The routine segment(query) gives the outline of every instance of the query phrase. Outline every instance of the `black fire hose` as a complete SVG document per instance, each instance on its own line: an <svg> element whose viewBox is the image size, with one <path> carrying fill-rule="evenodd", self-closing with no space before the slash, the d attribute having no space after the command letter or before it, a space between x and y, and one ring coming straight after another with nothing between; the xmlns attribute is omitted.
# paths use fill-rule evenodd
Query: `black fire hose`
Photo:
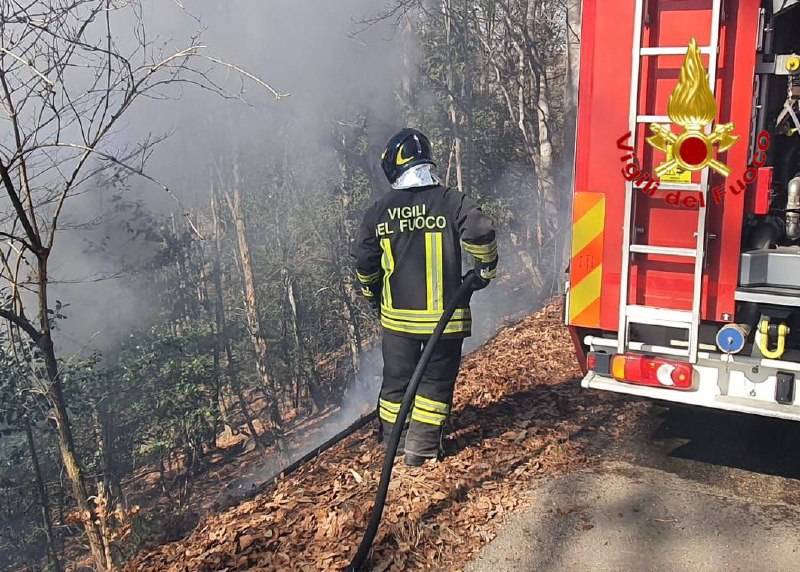
<svg viewBox="0 0 800 572"><path fill-rule="evenodd" d="M388 443L380 480L373 508L368 525L355 556L344 572L361 572L377 532L381 519L386 499L394 461L405 422L409 412L422 376L426 369L431 357L433 350L441 337L457 306L467 294L471 292L476 281L480 279L474 272L469 272L459 287L450 303L445 309L431 336L428 340L408 385Z"/></svg>

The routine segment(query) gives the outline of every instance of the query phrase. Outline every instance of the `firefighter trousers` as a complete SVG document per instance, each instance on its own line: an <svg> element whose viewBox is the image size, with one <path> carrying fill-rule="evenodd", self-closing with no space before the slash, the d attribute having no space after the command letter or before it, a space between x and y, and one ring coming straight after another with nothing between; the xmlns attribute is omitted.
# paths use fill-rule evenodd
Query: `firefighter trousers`
<svg viewBox="0 0 800 572"><path fill-rule="evenodd" d="M434 350L427 368L421 379L407 425L404 448L406 453L432 458L439 456L442 449L443 434L445 423L450 413L455 382L460 366L463 338L440 339ZM384 439L388 439L399 412L404 394L427 341L398 335L384 330L382 339L383 369L383 384L380 392L379 411Z"/></svg>

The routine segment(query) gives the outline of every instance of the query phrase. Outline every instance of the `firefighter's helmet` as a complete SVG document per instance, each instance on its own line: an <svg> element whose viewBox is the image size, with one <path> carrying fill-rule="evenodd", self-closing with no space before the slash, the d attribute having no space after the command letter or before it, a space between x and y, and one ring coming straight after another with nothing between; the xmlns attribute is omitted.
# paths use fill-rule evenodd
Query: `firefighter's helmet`
<svg viewBox="0 0 800 572"><path fill-rule="evenodd" d="M392 137L387 144L381 158L381 165L388 180L391 185L405 172L415 166L422 164L433 164L431 146L427 137L421 132L415 129L405 128Z"/></svg>

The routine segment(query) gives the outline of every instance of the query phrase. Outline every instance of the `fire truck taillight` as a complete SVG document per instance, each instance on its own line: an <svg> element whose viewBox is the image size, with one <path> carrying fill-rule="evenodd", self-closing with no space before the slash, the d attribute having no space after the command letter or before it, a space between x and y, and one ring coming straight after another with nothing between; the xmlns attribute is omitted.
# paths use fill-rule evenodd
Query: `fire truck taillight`
<svg viewBox="0 0 800 572"><path fill-rule="evenodd" d="M689 390L693 388L695 372L691 365L679 361L644 355L617 355L612 358L611 371L613 377L619 381L640 385L659 387L682 390Z"/></svg>
<svg viewBox="0 0 800 572"><path fill-rule="evenodd" d="M609 375L611 372L611 355L599 352L589 352L587 359L587 369L602 375Z"/></svg>

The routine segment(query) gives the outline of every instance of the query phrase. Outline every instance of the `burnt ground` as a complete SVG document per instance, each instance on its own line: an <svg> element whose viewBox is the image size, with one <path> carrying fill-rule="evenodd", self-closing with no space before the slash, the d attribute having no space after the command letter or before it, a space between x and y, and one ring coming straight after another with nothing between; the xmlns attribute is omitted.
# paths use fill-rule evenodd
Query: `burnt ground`
<svg viewBox="0 0 800 572"><path fill-rule="evenodd" d="M583 393L578 384L580 374L558 304L553 304L509 327L464 360L456 390L448 455L443 461L416 470L396 464L383 521L374 545L370 566L375 572L430 569L445 570L458 569L492 538L507 516L528 502L519 494L536 478L551 479L583 467L589 462L588 450L600 442L610 444L635 423L645 406L620 396ZM383 459L372 424L353 433L328 450L253 498L203 517L192 532L178 541L151 547L127 563L126 570L181 572L231 570L341 570L354 555L368 518Z"/></svg>

